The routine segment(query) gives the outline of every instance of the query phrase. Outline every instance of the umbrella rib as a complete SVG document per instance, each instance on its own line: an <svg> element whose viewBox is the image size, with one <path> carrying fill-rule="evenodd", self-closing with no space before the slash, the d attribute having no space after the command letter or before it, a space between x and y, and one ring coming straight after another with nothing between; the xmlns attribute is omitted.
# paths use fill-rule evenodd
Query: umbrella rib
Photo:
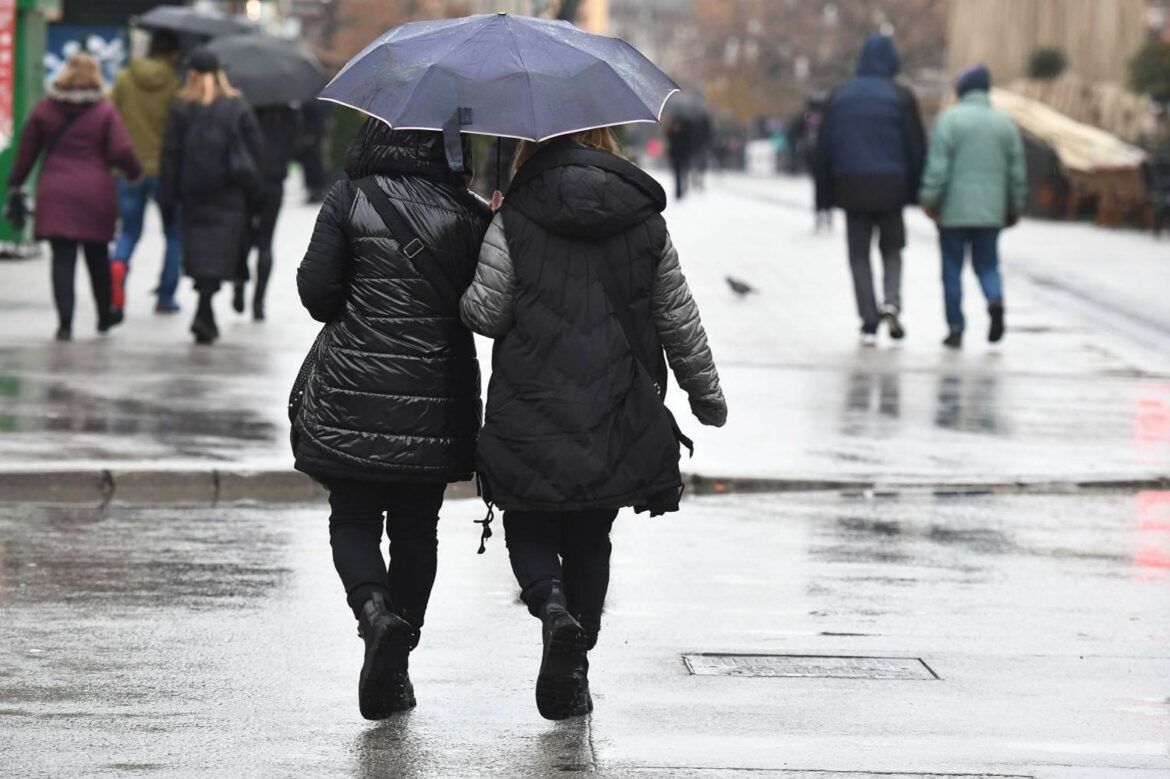
<svg viewBox="0 0 1170 779"><path fill-rule="evenodd" d="M518 60L523 68L528 86L529 101L532 124L533 135L539 137L540 134L537 129L537 121L535 107L536 102L533 96L531 79L531 75L520 51L519 43L516 38L514 30L509 24L507 29L514 43Z"/></svg>

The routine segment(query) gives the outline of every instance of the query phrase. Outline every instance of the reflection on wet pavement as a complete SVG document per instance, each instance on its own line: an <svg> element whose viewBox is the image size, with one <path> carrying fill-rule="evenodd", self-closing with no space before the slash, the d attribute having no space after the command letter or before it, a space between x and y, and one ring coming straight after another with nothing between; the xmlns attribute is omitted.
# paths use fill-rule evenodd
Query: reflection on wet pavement
<svg viewBox="0 0 1170 779"><path fill-rule="evenodd" d="M421 705L409 716L367 724L356 715L354 689L362 649L330 563L326 507L84 510L0 505L0 743L28 775L103 775L138 769L163 776L295 775L365 777L613 775L677 765L679 773L715 768L976 773L993 765L1048 779L1061 766L1170 769L1165 753L1169 709L1140 701L1167 696L1170 492L958 496L915 491L882 495L762 495L690 499L676 517L624 516L615 527L615 570L608 618L592 675L599 711L588 721L546 724L533 712L531 682L539 661L539 626L518 606L503 546L475 556L477 501L450 501L441 524L441 573L422 643L411 664ZM942 679L934 689L859 680L727 680L689 676L679 655L710 651L924 658ZM863 753L840 746L877 733Z"/></svg>

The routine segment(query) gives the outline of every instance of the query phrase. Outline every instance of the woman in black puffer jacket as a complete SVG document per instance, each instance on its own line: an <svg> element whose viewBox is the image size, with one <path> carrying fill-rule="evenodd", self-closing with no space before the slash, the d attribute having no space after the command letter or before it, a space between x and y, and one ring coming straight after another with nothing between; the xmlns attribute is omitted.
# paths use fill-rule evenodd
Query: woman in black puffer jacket
<svg viewBox="0 0 1170 779"><path fill-rule="evenodd" d="M415 705L407 671L407 654L417 643L436 570L437 520L447 483L472 478L481 413L480 378L473 337L459 319L458 296L474 276L480 244L491 217L488 206L468 191L465 180L448 167L441 132L395 131L371 119L351 146L346 166L349 179L334 186L323 204L308 251L297 273L301 300L315 320L328 323L294 428L296 468L323 482L330 491L330 535L334 561L367 648L358 690L362 716L374 720ZM397 216L387 225L367 191L375 184ZM389 570L381 554L383 513L391 550ZM424 262L438 266L437 281L428 279ZM470 161L470 147L464 142L464 158Z"/></svg>

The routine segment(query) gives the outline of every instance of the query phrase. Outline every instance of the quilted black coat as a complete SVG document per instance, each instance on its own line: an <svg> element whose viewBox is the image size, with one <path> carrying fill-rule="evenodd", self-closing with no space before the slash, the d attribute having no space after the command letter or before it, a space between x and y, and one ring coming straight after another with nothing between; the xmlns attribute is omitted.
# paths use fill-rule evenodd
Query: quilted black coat
<svg viewBox="0 0 1170 779"><path fill-rule="evenodd" d="M486 243L476 281L462 301L464 320L496 338L485 425L480 438L479 469L489 498L502 509L573 510L630 506L672 511L681 490L678 443L669 417L649 379L665 387L666 363L654 312L661 288L660 261L665 256L674 257L661 213L667 200L660 186L637 167L614 154L588 150L562 140L538 152L519 172L495 224L502 222L506 255L498 239ZM693 323L700 336L704 368L695 372L695 386L702 385L710 395L713 423L721 424L726 411L696 311ZM639 369L614 308L627 307L643 351L652 357L648 375ZM611 267L619 300L609 301L601 269ZM493 276L507 274L506 289L492 290ZM544 172L526 176L529 165ZM709 365L710 380L698 378Z"/></svg>
<svg viewBox="0 0 1170 779"><path fill-rule="evenodd" d="M347 169L350 180L337 183L324 201L309 248L297 274L301 300L315 320L328 323L314 374L309 379L296 425L296 468L320 480L343 478L371 481L415 481L446 482L469 479L474 472L476 440L481 420L480 377L472 334L459 320L456 299L440 311L432 290L401 249L417 236L459 291L472 280L482 237L490 221L490 211L447 166L441 134L422 131L391 131L378 123L368 123L350 150ZM392 235L355 182L371 175L415 233L411 236Z"/></svg>

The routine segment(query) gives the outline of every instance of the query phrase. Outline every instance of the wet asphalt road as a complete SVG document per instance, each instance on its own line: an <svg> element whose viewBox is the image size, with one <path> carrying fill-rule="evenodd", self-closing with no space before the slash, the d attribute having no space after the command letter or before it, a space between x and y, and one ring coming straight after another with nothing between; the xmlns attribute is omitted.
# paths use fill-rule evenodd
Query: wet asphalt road
<svg viewBox="0 0 1170 779"><path fill-rule="evenodd" d="M252 776L389 777L562 775L851 777L857 779L885 772L1063 777L1166 777L1170 767L1170 492L1039 496L938 495L922 492L884 495L737 496L690 499L678 516L653 519L623 515L616 528L614 589L592 675L598 710L587 721L547 724L536 715L531 689L539 657L539 626L517 602L500 536L478 557L475 501L451 501L443 514L439 583L413 669L420 704L416 712L376 725L357 715L355 684L362 650L330 564L323 506L108 509L6 505L0 514L0 776ZM920 658L934 673L918 679L749 678L689 675L682 654L713 652Z"/></svg>

